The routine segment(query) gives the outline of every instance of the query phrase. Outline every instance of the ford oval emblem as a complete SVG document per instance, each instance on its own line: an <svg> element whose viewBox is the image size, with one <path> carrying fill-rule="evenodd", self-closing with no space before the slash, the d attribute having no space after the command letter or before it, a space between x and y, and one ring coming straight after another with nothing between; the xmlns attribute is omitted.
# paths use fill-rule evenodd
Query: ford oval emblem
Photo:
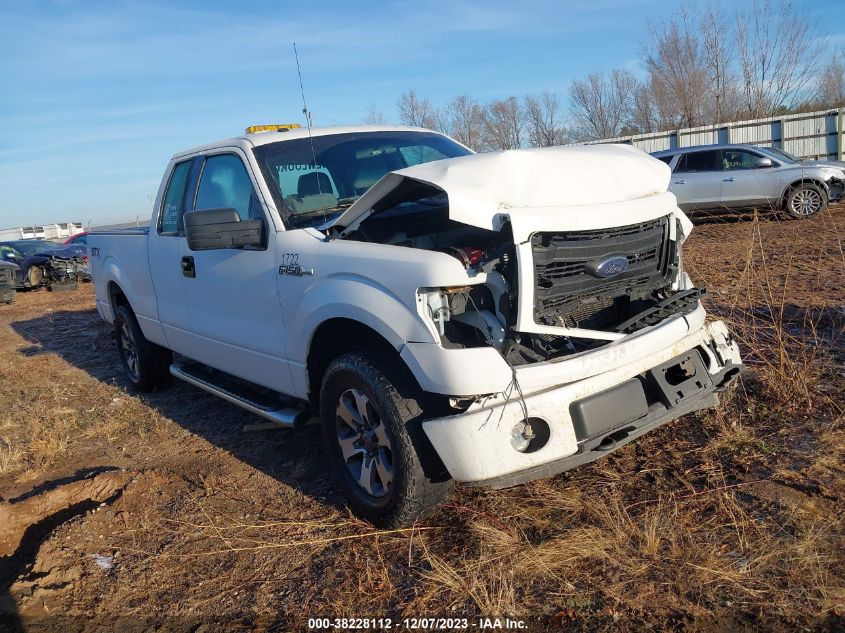
<svg viewBox="0 0 845 633"><path fill-rule="evenodd" d="M593 272L594 276L607 279L618 275L628 270L629 264L627 257L623 256L612 256L601 261L596 264Z"/></svg>

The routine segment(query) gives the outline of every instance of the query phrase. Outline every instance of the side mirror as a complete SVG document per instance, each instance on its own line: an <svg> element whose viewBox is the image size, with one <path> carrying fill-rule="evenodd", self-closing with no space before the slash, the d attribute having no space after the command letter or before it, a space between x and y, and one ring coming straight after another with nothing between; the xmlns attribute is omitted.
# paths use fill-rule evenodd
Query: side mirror
<svg viewBox="0 0 845 633"><path fill-rule="evenodd" d="M193 251L221 249L234 249L246 247L261 247L263 243L264 222L260 219L241 220L236 210L231 208L212 209L191 211L184 214L184 226L189 249Z"/></svg>
<svg viewBox="0 0 845 633"><path fill-rule="evenodd" d="M3 253L3 257L8 260L15 261L17 261L17 258L14 252L10 251L7 251Z"/></svg>
<svg viewBox="0 0 845 633"><path fill-rule="evenodd" d="M773 167L774 164L771 158L765 157L761 157L756 160L755 164L755 168L768 168Z"/></svg>

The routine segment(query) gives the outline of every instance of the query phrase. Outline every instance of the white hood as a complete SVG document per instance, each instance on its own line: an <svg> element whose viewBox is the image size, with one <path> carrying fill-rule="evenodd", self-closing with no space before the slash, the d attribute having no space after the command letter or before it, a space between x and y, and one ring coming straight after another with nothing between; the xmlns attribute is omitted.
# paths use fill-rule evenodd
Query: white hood
<svg viewBox="0 0 845 633"><path fill-rule="evenodd" d="M498 229L497 215L508 214L516 222L521 214L533 215L529 210L554 208L559 212L569 207L584 207L636 200L667 192L671 174L668 165L636 148L626 145L595 145L515 150L478 154L426 163L388 173L336 220L335 226L353 230L375 205L407 179L428 183L444 191L448 196L450 217L456 221L483 228Z"/></svg>

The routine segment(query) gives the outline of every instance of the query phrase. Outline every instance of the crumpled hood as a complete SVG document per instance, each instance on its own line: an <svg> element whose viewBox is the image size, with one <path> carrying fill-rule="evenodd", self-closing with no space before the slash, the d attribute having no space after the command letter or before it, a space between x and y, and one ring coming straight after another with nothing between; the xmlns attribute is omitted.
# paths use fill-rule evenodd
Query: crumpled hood
<svg viewBox="0 0 845 633"><path fill-rule="evenodd" d="M518 217L520 209L581 207L635 200L666 192L671 174L667 164L630 145L595 145L514 150L478 154L426 163L388 173L372 187L335 221L334 226L352 229L371 212L372 208L409 179L433 185L446 193L449 200L450 217L457 221L482 228L497 229L495 217L503 212Z"/></svg>

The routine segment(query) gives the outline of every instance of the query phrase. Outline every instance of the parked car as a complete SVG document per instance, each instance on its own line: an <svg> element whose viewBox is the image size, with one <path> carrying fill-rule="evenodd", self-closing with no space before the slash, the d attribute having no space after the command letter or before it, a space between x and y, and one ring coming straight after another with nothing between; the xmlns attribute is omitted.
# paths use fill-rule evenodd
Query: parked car
<svg viewBox="0 0 845 633"><path fill-rule="evenodd" d="M89 279L87 249L81 245L65 245L55 241L32 239L0 242L0 260L18 265L15 277L15 288L26 289L50 286L57 282L64 284L77 281L85 277Z"/></svg>
<svg viewBox="0 0 845 633"><path fill-rule="evenodd" d="M17 272L19 268L16 264L0 260L0 302L9 304L14 301L16 294L16 284L15 280Z"/></svg>
<svg viewBox="0 0 845 633"><path fill-rule="evenodd" d="M723 322L707 322L698 290L682 268L681 246L693 227L668 191L670 169L636 148L619 145L518 150L477 155L444 135L416 128L362 126L250 133L176 154L164 172L148 231L91 232L89 238L98 312L114 327L118 353L129 381L140 391L162 387L172 375L285 427L297 426L319 413L328 462L352 510L383 527L408 524L446 497L451 481L502 488L558 473L600 457L684 413L711 406L742 366L737 344Z"/></svg>
<svg viewBox="0 0 845 633"><path fill-rule="evenodd" d="M73 235L65 240L64 243L65 245L74 244L79 244L87 246L87 232L81 232Z"/></svg>
<svg viewBox="0 0 845 633"><path fill-rule="evenodd" d="M842 167L822 162L812 163L797 160L782 151L749 145L706 145L656 152L652 155L670 165L672 173L669 189L677 198L679 206L685 211L740 210L763 206L784 211L794 218L806 218L820 212L831 202L839 200L845 192L845 171Z"/></svg>
<svg viewBox="0 0 845 633"><path fill-rule="evenodd" d="M83 280L88 281L91 279L91 271L87 246L88 232L81 232L70 237L64 241L64 245L74 245L81 249L80 252L84 254L85 265L82 271L83 275Z"/></svg>

